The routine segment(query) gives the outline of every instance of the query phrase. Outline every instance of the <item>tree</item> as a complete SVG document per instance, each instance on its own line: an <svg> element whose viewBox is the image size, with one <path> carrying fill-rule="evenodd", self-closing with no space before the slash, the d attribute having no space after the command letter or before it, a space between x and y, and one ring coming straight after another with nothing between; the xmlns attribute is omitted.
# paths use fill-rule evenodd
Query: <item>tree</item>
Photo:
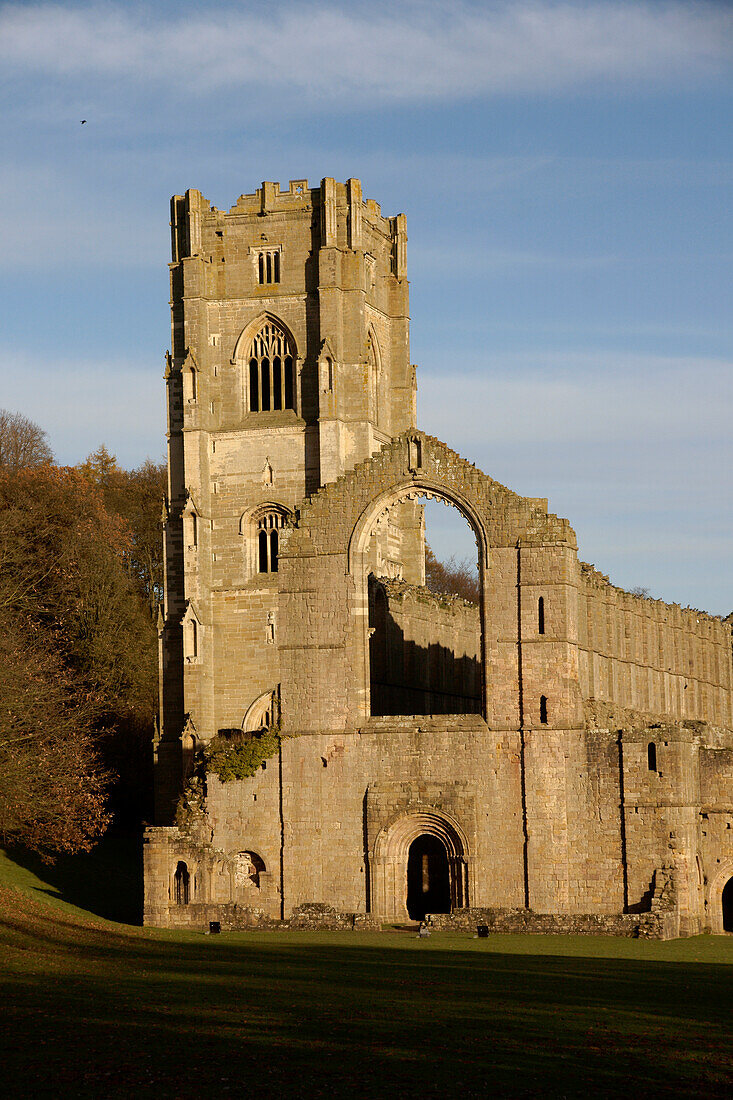
<svg viewBox="0 0 733 1100"><path fill-rule="evenodd" d="M46 433L36 424L22 414L0 409L0 469L12 471L30 467L36 467L53 460L53 454L46 440Z"/></svg>
<svg viewBox="0 0 733 1100"><path fill-rule="evenodd" d="M106 507L102 488L79 470L49 466L0 474L0 627L9 641L0 654L0 681L36 683L38 706L21 708L22 696L8 695L4 711L0 705L0 741L9 754L7 773L0 772L0 809L6 816L0 834L22 836L28 845L39 841L28 825L24 835L11 811L7 784L11 782L37 799L39 820L45 820L40 792L59 790L57 776L74 765L77 778L64 780L69 790L87 791L93 803L104 785L98 754L102 749L108 765L128 777L135 815L143 804L141 778L148 763L150 738L157 694L157 639L154 625L125 559L134 545L128 523ZM81 795L69 812L80 828L61 832L46 828L45 851L66 851L72 843L81 846L103 819L86 811ZM34 745L39 751L36 774L30 766ZM54 729L64 730L62 740L53 740ZM35 662L39 671L35 681L29 676Z"/></svg>
<svg viewBox="0 0 733 1100"><path fill-rule="evenodd" d="M57 854L89 850L111 820L105 805L110 775L103 769L95 742L97 711L93 701L75 686L72 677L55 649L26 620L14 621L7 611L0 613L0 838L4 844L19 843L50 860Z"/></svg>
<svg viewBox="0 0 733 1100"><path fill-rule="evenodd" d="M149 459L135 469L127 471L120 468L115 457L102 445L77 468L101 488L106 507L126 522L131 538L130 546L125 550L124 557L129 572L148 606L151 618L155 618L162 597L163 585L163 560L161 518L161 503L167 487L167 467L165 462L155 463Z"/></svg>
<svg viewBox="0 0 733 1100"><path fill-rule="evenodd" d="M480 594L478 572L468 559L458 562L453 556L445 562L438 561L429 545L425 544L425 565L426 585L432 592L456 596L475 604L479 604Z"/></svg>

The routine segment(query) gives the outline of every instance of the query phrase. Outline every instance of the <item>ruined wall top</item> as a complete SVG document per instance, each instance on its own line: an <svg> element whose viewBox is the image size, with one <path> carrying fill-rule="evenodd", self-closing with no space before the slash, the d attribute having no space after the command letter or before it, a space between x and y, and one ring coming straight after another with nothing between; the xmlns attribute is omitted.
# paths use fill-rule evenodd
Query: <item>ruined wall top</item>
<svg viewBox="0 0 733 1100"><path fill-rule="evenodd" d="M465 516L486 551L491 546L500 546L561 544L577 550L575 534L568 521L548 512L546 498L524 498L491 478L439 440L420 431L412 429L396 437L372 457L307 499L301 507L295 527L288 535L282 556L300 553L313 539L322 552L331 553L345 550L355 526L371 507L386 508L411 496L434 496L454 504Z"/></svg>

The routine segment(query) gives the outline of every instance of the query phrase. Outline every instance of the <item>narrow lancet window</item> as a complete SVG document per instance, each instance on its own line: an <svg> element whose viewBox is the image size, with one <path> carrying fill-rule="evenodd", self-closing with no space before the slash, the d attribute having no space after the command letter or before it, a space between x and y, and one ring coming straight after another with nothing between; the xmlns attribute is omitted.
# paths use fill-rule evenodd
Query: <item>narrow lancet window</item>
<svg viewBox="0 0 733 1100"><path fill-rule="evenodd" d="M657 772L657 756L656 745L653 741L648 743L647 750L647 767L650 772Z"/></svg>
<svg viewBox="0 0 733 1100"><path fill-rule="evenodd" d="M185 862L179 860L174 877L174 884L175 902L179 905L187 905L189 902L190 878L188 868Z"/></svg>
<svg viewBox="0 0 733 1100"><path fill-rule="evenodd" d="M542 636L545 632L545 619L544 598L539 596L538 605L538 633Z"/></svg>
<svg viewBox="0 0 733 1100"><path fill-rule="evenodd" d="M543 694L540 698L540 724L548 724L548 719L547 698Z"/></svg>

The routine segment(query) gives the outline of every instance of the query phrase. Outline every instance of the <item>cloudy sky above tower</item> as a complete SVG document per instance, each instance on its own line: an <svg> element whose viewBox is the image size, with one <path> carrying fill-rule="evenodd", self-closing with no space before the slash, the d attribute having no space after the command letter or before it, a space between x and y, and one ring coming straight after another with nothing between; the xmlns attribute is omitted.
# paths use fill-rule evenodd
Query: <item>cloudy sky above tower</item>
<svg viewBox="0 0 733 1100"><path fill-rule="evenodd" d="M413 361L419 364L419 424L521 494L549 497L551 510L571 519L582 555L623 587L645 586L655 596L725 614L733 608L732 367L733 5L725 3L520 0L506 2L200 3L0 3L2 320L0 335L1 406L21 411L45 427L59 462L76 463L103 441L128 466L164 451L163 354L168 345L168 197L193 186L226 209L265 180L358 176L386 214L407 213Z"/></svg>

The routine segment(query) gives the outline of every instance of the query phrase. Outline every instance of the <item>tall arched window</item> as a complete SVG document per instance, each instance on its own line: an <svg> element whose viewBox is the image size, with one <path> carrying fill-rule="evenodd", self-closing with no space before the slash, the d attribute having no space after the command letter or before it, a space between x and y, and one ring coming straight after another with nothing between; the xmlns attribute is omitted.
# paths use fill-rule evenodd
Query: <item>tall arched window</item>
<svg viewBox="0 0 733 1100"><path fill-rule="evenodd" d="M294 408L294 367L295 353L288 336L283 328L274 321L267 320L254 337L247 357L248 367L248 406L250 412L275 411Z"/></svg>

